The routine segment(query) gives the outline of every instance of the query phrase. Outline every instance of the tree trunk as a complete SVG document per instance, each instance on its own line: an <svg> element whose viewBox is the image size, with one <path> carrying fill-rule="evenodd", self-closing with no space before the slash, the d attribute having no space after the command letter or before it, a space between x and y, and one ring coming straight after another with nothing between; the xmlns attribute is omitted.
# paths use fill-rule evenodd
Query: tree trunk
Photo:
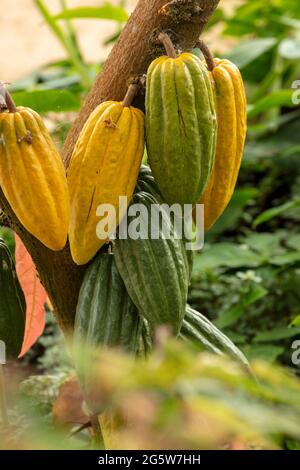
<svg viewBox="0 0 300 470"><path fill-rule="evenodd" d="M164 53L163 49L157 42L158 33L164 30L168 32L179 50L189 50L195 45L204 26L217 6L220 0L175 0L168 2L164 0L140 0L107 60L103 71L97 78L76 120L68 135L63 151L63 159L67 168L76 141L85 121L98 104L108 99L117 100L123 99L128 85L132 79L146 73L148 66L153 58ZM67 333L72 330L78 295L84 272L86 268L77 266L73 263L68 246L62 251L55 253L48 249L25 230L18 221L0 189L0 206L9 219L11 227L20 236L32 257L36 265L42 283L47 291L59 323L62 329ZM135 104L143 110L144 100L140 97Z"/></svg>

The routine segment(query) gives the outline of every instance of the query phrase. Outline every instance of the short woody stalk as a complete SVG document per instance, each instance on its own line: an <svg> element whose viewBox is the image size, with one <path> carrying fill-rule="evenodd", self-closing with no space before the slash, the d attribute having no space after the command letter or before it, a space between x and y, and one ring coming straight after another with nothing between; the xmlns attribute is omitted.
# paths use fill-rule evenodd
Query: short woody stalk
<svg viewBox="0 0 300 470"><path fill-rule="evenodd" d="M196 47L200 49L205 59L207 66L208 70L212 72L215 67L214 58L210 50L206 44L201 40L200 40L196 43Z"/></svg>
<svg viewBox="0 0 300 470"><path fill-rule="evenodd" d="M132 104L134 99L138 93L140 88L140 85L136 83L132 83L134 84L129 85L128 89L123 101L123 106L126 107L130 107Z"/></svg>
<svg viewBox="0 0 300 470"><path fill-rule="evenodd" d="M4 84L2 83L0 83L0 93L5 103L6 107L10 113L14 113L17 112L17 109L15 104L10 94L6 89Z"/></svg>
<svg viewBox="0 0 300 470"><path fill-rule="evenodd" d="M169 58L171 58L176 59L177 55L176 50L171 39L167 33L160 33L158 37L158 39L163 45Z"/></svg>

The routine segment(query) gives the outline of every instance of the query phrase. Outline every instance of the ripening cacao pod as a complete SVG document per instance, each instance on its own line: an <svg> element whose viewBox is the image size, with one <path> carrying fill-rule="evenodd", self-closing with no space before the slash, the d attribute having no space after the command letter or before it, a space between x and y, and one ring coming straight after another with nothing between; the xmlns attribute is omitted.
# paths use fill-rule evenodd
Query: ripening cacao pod
<svg viewBox="0 0 300 470"><path fill-rule="evenodd" d="M17 277L14 262L9 250L4 241L0 238L0 340L5 344L6 354L7 358L17 358L21 351L25 329L25 319L26 305L24 296Z"/></svg>
<svg viewBox="0 0 300 470"><path fill-rule="evenodd" d="M72 155L67 174L71 206L71 217L69 233L70 246L73 259L79 265L85 264L93 258L98 251L115 231L119 222L125 215L135 187L144 150L144 114L138 109L126 106L121 102L108 101L99 105L90 116L82 130ZM109 214L97 212L97 208L101 205L110 205L115 211L115 216L110 210ZM120 205L120 196L127 197L127 204Z"/></svg>
<svg viewBox="0 0 300 470"><path fill-rule="evenodd" d="M146 139L149 161L154 177L165 200L169 204L178 203L182 205L187 204L195 204L205 189L213 167L215 155L216 133L216 118L212 87L207 70L197 57L189 53L184 53L175 58L164 56L153 61L148 70L146 92Z"/></svg>
<svg viewBox="0 0 300 470"><path fill-rule="evenodd" d="M61 158L40 116L31 109L20 107L14 112L0 112L0 186L11 207L22 224L26 229L47 247L56 251L60 250L66 245L69 220L69 200L65 172Z"/></svg>
<svg viewBox="0 0 300 470"><path fill-rule="evenodd" d="M144 192L134 194L133 203L139 205L140 213L139 217L130 214L130 208L127 217L129 231L132 225L138 224L140 228L140 236L135 237L119 235L114 244L115 260L128 292L139 311L141 315L145 317L152 329L162 324L170 326L176 334L180 329L184 315L188 289L189 277L189 269L183 246L182 241L175 236L175 232L168 215L153 196ZM163 220L164 230L160 223L153 227L153 217L151 217L151 210L157 211L155 219ZM154 228L157 237L151 236Z"/></svg>
<svg viewBox="0 0 300 470"><path fill-rule="evenodd" d="M212 227L216 221L222 214L230 201L234 191L237 180L242 158L247 130L246 105L246 96L242 77L237 67L228 60L214 59L215 66L209 74L214 87L217 116L217 142L215 162L211 177L203 195L199 201L199 204L204 204L204 227L205 231Z"/></svg>

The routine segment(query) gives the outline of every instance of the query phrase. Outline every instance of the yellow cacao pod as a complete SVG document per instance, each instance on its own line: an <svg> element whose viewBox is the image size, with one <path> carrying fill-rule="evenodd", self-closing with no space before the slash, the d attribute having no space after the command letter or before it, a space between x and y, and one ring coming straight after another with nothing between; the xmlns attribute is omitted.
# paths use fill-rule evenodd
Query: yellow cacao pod
<svg viewBox="0 0 300 470"><path fill-rule="evenodd" d="M124 106L123 102L108 101L99 105L90 116L81 132L71 158L67 174L68 185L70 194L71 214L69 233L70 246L73 259L79 265L85 264L93 258L98 251L115 231L119 222L126 213L129 204L136 184L144 150L144 114L136 108ZM97 208L101 205L109 205L115 209L116 218L110 216L114 214L97 215ZM119 201L120 196L127 197L127 203L120 206ZM107 221L102 228L101 224L103 220Z"/></svg>
<svg viewBox="0 0 300 470"><path fill-rule="evenodd" d="M198 203L204 205L204 227L205 231L209 230L221 215L229 203L234 191L237 180L242 158L247 129L246 112L246 98L244 86L241 74L236 66L228 60L215 59L215 68L209 73L213 84L216 105L217 119L217 143L215 161L212 173L205 191Z"/></svg>
<svg viewBox="0 0 300 470"><path fill-rule="evenodd" d="M61 158L40 116L31 109L21 107L15 112L0 112L0 186L11 207L22 224L28 231L49 248L56 251L60 250L66 245L69 220L69 201L65 171Z"/></svg>

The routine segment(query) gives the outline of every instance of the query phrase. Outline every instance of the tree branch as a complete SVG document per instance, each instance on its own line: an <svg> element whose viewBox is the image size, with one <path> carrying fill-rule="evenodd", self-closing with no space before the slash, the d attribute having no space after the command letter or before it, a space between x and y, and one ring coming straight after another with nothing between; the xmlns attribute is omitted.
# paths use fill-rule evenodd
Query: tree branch
<svg viewBox="0 0 300 470"><path fill-rule="evenodd" d="M163 31L167 31L178 50L190 50L197 41L202 30L220 0L175 0L167 2L166 0L140 0L118 41L108 58L103 71L97 78L67 138L63 151L63 159L67 166L79 134L88 117L98 104L108 99L122 100L132 79L145 73L150 63L156 56L165 54L164 48L157 40L159 33ZM85 268L76 266L72 261L68 246L61 252L52 252L31 235L21 226L0 189L0 206L11 222L12 228L20 236L36 265L42 283L47 291L60 325L65 332L72 329L79 291ZM143 109L144 104L141 98L135 100L135 105Z"/></svg>
<svg viewBox="0 0 300 470"><path fill-rule="evenodd" d="M67 137L63 151L63 155L66 167L68 165L71 154L80 132L86 120L98 104L109 99L122 100L128 86L133 77L145 74L150 63L156 56L165 54L164 47L157 41L159 33L164 30L168 32L176 47L181 50L189 50L193 48L209 18L217 6L220 0L175 0L168 2L164 0L140 0L107 60L102 73L97 78L72 128ZM143 103L136 103L139 107L143 108Z"/></svg>

